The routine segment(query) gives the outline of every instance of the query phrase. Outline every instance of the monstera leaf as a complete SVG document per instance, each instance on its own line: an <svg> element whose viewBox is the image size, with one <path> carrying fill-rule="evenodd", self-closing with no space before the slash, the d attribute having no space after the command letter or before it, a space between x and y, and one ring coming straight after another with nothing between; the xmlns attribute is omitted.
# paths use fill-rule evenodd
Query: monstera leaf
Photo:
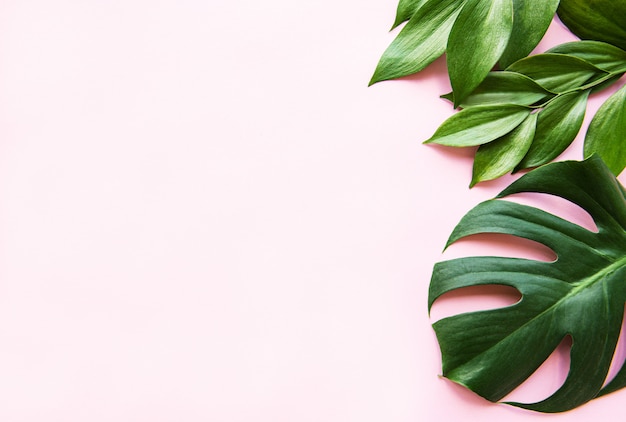
<svg viewBox="0 0 626 422"><path fill-rule="evenodd" d="M548 164L527 173L507 188L495 199L481 203L465 216L451 234L448 245L464 237L481 233L502 233L536 241L552 249L558 258L552 262L502 257L469 257L440 262L434 268L429 293L429 309L437 298L447 292L464 287L490 284L511 286L521 292L521 299L514 305L497 309L461 314L439 320L433 324L442 352L443 376L472 390L490 401L499 401L531 375L568 335L572 339L570 367L566 381L553 395L535 404L508 403L517 406L543 412L567 411L601 395L626 386L626 370L623 366L609 384L605 384L620 332L626 300L626 197L624 189L601 159L594 155L584 161L567 161ZM578 205L588 212L597 226L597 231L592 231L542 210L505 200L506 196L522 192L536 192L559 196Z"/></svg>

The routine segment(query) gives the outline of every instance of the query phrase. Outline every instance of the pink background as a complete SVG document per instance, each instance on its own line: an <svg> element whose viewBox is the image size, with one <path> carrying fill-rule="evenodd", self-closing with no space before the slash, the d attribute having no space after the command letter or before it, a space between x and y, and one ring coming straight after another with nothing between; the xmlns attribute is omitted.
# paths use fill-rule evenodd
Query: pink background
<svg viewBox="0 0 626 422"><path fill-rule="evenodd" d="M473 152L421 145L453 110L438 96L450 90L442 58L417 77L366 87L379 57L396 33L387 33L395 14L396 0L294 2L290 1L124 0L4 0L0 7L0 421L37 421L174 421L371 422L457 421L588 420L622 413L626 392L619 392L564 415L541 415L489 403L441 378L439 350L430 324L437 318L461 310L500 305L516 298L508 292L495 290L452 295L437 304L430 319L425 306L432 264L442 259L479 252L550 257L546 251L532 252L526 244L496 238L496 247L466 241L441 254L447 236L463 214L507 185L512 177L468 189ZM567 349L565 344L531 380L508 398L535 401L555 390L567 372ZM574 38L555 22L538 51ZM563 158L581 159L581 136ZM588 225L581 211L566 209L560 213ZM592 97L589 110L596 110L609 92ZM545 198L536 203L554 207L562 203Z"/></svg>

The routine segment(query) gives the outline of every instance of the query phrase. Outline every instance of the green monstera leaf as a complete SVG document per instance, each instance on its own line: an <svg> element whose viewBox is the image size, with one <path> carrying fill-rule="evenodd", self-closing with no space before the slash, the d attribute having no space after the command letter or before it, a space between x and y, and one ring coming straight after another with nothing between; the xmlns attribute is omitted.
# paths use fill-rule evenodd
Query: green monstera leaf
<svg viewBox="0 0 626 422"><path fill-rule="evenodd" d="M463 217L449 238L448 245L467 236L483 233L507 234L536 241L552 249L558 258L551 262L519 258L491 257L467 257L441 262L435 265L429 291L429 310L435 300L445 293L464 287L490 284L511 286L521 292L521 299L514 306L456 315L439 320L433 324L442 352L443 376L472 390L490 401L499 401L531 375L568 335L572 339L570 368L565 382L553 395L537 403L508 403L513 405L541 412L560 412L570 410L599 396L626 386L626 370L624 365L609 384L605 384L620 332L626 300L626 195L624 189L601 159L595 155L584 161L566 161L549 164L531 171L506 188L497 198L480 204ZM502 199L510 195L523 192L537 192L561 197L581 207L589 213L598 228L592 231L542 210Z"/></svg>

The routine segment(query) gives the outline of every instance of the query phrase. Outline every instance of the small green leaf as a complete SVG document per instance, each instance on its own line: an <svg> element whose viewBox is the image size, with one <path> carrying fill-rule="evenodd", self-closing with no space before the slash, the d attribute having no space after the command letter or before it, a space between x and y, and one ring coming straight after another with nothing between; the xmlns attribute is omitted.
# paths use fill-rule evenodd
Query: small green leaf
<svg viewBox="0 0 626 422"><path fill-rule="evenodd" d="M448 146L463 147L480 145L497 139L513 130L524 121L531 111L528 107L513 105L499 105L477 106L468 108L456 113L442 123L430 139L423 143L433 143Z"/></svg>
<svg viewBox="0 0 626 422"><path fill-rule="evenodd" d="M560 155L573 141L581 128L585 114L589 90L577 91L562 95L551 101L539 114L535 136L528 152L520 162L515 171L542 165L551 161Z"/></svg>
<svg viewBox="0 0 626 422"><path fill-rule="evenodd" d="M465 108L478 105L501 104L531 105L535 103L546 99L554 95L545 89L528 77L518 73L506 71L498 71L496 72L490 72L485 79L459 106ZM454 96L453 92L442 97L452 101Z"/></svg>
<svg viewBox="0 0 626 422"><path fill-rule="evenodd" d="M538 113L534 113L529 115L520 125L508 134L492 142L480 146L475 155L473 170L472 180L470 184L470 188L476 184L483 181L492 180L511 172L527 152L532 142L534 137Z"/></svg>
<svg viewBox="0 0 626 422"><path fill-rule="evenodd" d="M524 0L513 0L514 11L512 32L507 46L499 61L500 64L504 69L514 62L525 57L532 52L544 35L552 21L556 12L560 0L544 0L540 2Z"/></svg>
<svg viewBox="0 0 626 422"><path fill-rule="evenodd" d="M447 47L447 56L448 70L452 87L454 92L455 106L462 102L484 79L497 62L507 45L513 25L513 7L512 0L467 0L456 20L449 35Z"/></svg>
<svg viewBox="0 0 626 422"><path fill-rule="evenodd" d="M562 0L557 11L559 18L568 28L572 32L580 38L606 42L626 50L626 2L619 0Z"/></svg>
<svg viewBox="0 0 626 422"><path fill-rule="evenodd" d="M619 175L626 166L626 85L619 90L607 99L597 112L590 124L586 136L584 146L584 156L588 157L593 154L597 154L604 160L607 165L615 175Z"/></svg>
<svg viewBox="0 0 626 422"><path fill-rule="evenodd" d="M369 85L385 80L398 78L419 72L443 54L446 48L446 43L453 24L465 0L426 0L400 32L383 54L372 77Z"/></svg>
<svg viewBox="0 0 626 422"><path fill-rule="evenodd" d="M396 28L400 24L410 19L415 13L427 0L400 0L397 8L396 17L392 29Z"/></svg>
<svg viewBox="0 0 626 422"><path fill-rule="evenodd" d="M577 57L586 61L601 69L610 72L626 72L626 51L607 43L596 41L575 41L558 45L546 51L546 53L564 54Z"/></svg>
<svg viewBox="0 0 626 422"><path fill-rule="evenodd" d="M505 70L521 73L531 78L544 88L555 93L560 93L580 86L592 78L597 77L608 73L577 57L560 54L547 53L527 57L520 60L510 66Z"/></svg>

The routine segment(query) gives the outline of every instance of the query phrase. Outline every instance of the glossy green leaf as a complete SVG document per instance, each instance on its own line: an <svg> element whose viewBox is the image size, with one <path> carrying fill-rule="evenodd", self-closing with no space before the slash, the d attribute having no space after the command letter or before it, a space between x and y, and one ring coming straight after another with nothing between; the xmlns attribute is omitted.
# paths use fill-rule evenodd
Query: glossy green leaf
<svg viewBox="0 0 626 422"><path fill-rule="evenodd" d="M512 0L467 0L452 27L447 44L447 57L448 71L455 99L455 107L459 104L481 83L497 62L507 45L513 25L513 7Z"/></svg>
<svg viewBox="0 0 626 422"><path fill-rule="evenodd" d="M439 320L433 324L441 348L444 377L467 387L488 400L499 401L531 375L545 360L566 336L572 336L569 373L563 385L551 396L537 403L509 403L514 405L542 412L560 412L572 409L594 398L600 393L608 372L620 332L626 299L626 198L624 189L598 156L582 162L561 162L545 165L524 175L501 193L498 198L481 203L465 216L451 234L448 245L464 237L481 233L502 233L532 240L551 248L558 258L551 262L517 258L493 257L469 257L440 262L434 268L429 291L429 309L437 298L446 293L464 287L493 284L511 286L521 292L521 300L512 306L484 311L461 314ZM590 214L599 229L595 232L536 208L507 201L501 198L520 192L539 192L562 197L583 208Z"/></svg>
<svg viewBox="0 0 626 422"><path fill-rule="evenodd" d="M584 146L584 156L588 157L595 153L601 156L613 173L619 175L626 166L626 85L609 97L597 112L590 124L586 136Z"/></svg>
<svg viewBox="0 0 626 422"><path fill-rule="evenodd" d="M626 2L619 0L561 0L557 13L562 22L576 35L582 39L603 41L626 50Z"/></svg>
<svg viewBox="0 0 626 422"><path fill-rule="evenodd" d="M580 86L589 80L600 75L606 75L608 73L586 61L576 57L561 54L547 53L527 57L520 60L509 66L506 70L523 74L531 78L544 88L555 93L560 93Z"/></svg>
<svg viewBox="0 0 626 422"><path fill-rule="evenodd" d="M566 54L577 57L586 61L601 69L611 72L626 72L626 51L607 43L596 41L575 41L558 45L546 51L546 53Z"/></svg>
<svg viewBox="0 0 626 422"><path fill-rule="evenodd" d="M471 188L477 183L498 178L512 171L527 152L533 140L538 114L534 113L529 115L520 125L508 134L492 142L480 146L475 154L472 179L470 186Z"/></svg>
<svg viewBox="0 0 626 422"><path fill-rule="evenodd" d="M459 106L465 108L477 105L502 104L531 105L542 100L549 98L552 94L528 77L519 73L504 71L490 72L485 79ZM453 101L453 92L442 97Z"/></svg>
<svg viewBox="0 0 626 422"><path fill-rule="evenodd" d="M400 24L410 19L415 13L427 0L400 0L397 8L395 20L392 29L396 28Z"/></svg>
<svg viewBox="0 0 626 422"><path fill-rule="evenodd" d="M425 143L433 143L442 145L459 147L480 145L494 140L509 133L525 120L532 110L528 107L513 105L489 105L468 108L454 114L443 123Z"/></svg>
<svg viewBox="0 0 626 422"><path fill-rule="evenodd" d="M448 37L453 24L465 0L427 0L416 12L383 54L371 79L370 85L380 81L393 79L416 73L423 69L444 53Z"/></svg>
<svg viewBox="0 0 626 422"><path fill-rule="evenodd" d="M584 119L589 92L588 90L568 93L556 98L547 105L539 114L535 136L528 152L517 166L517 170L540 166L557 158L573 141L580 130Z"/></svg>
<svg viewBox="0 0 626 422"><path fill-rule="evenodd" d="M529 55L541 40L551 23L556 12L560 0L544 0L540 2L524 0L513 0L513 24L511 36L505 50L501 56L499 62L504 69L512 63Z"/></svg>

